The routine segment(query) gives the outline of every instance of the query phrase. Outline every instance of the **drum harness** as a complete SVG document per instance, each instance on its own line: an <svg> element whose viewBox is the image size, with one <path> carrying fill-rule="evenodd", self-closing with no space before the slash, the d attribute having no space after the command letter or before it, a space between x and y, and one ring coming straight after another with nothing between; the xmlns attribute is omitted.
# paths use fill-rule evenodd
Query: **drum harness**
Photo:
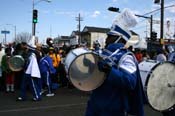
<svg viewBox="0 0 175 116"><path fill-rule="evenodd" d="M110 61L106 63L110 66L110 67L115 66L119 68L119 66L121 63L121 58L122 60L125 56L129 55L134 56L134 54L126 49L122 47L118 49L113 52L110 51L106 49L104 49L102 50L108 54L111 54L109 56L107 55L102 54L98 54L100 58L102 58L103 60L107 60ZM120 54L121 49L122 50L127 50L127 52L119 58L119 61L118 60L116 57L112 57L115 56L113 55ZM134 57L133 57L135 62L137 62L136 58ZM114 61L118 61L117 63Z"/></svg>

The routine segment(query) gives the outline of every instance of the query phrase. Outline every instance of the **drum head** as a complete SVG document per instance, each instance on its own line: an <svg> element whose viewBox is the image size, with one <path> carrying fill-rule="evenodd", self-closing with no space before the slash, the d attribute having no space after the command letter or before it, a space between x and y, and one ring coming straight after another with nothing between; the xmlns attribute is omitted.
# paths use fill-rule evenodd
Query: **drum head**
<svg viewBox="0 0 175 116"><path fill-rule="evenodd" d="M175 103L175 66L174 64L169 62L167 62L157 65L151 74L147 84L147 94L149 103L153 108L154 109L160 111L164 111L168 110L173 107ZM169 85L173 85L174 87L169 87Z"/></svg>
<svg viewBox="0 0 175 116"><path fill-rule="evenodd" d="M99 60L99 56L93 53L84 53L86 54L82 54L74 59L74 60L71 64L68 71L69 77L74 86L79 89L85 91L90 91L95 89L101 85L105 79L105 73L98 70L98 66L97 63Z"/></svg>
<svg viewBox="0 0 175 116"><path fill-rule="evenodd" d="M66 57L64 61L65 71L68 73L69 68L71 64L77 56L81 55L82 54L89 53L93 52L84 48L77 48L72 50L66 55Z"/></svg>
<svg viewBox="0 0 175 116"><path fill-rule="evenodd" d="M17 55L14 56L9 59L8 65L9 63L9 68L13 71L21 71L23 69L24 63L25 62L23 58L21 57L23 56Z"/></svg>

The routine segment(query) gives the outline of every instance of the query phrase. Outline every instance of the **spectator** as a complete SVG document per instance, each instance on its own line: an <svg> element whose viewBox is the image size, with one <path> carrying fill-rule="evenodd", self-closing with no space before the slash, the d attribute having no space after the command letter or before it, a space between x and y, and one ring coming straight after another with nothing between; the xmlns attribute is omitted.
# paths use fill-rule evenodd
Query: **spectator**
<svg viewBox="0 0 175 116"><path fill-rule="evenodd" d="M147 51L145 50L143 50L142 53L142 61L144 61L150 59L150 57Z"/></svg>
<svg viewBox="0 0 175 116"><path fill-rule="evenodd" d="M9 48L5 48L5 54L2 58L1 64L2 68L2 70L4 73L6 84L6 92L14 92L14 73L9 67L9 63L8 65L9 60L12 56L11 51L12 50L11 47L7 47Z"/></svg>
<svg viewBox="0 0 175 116"><path fill-rule="evenodd" d="M157 61L162 62L167 61L166 53L165 50L159 50L157 55L156 58Z"/></svg>
<svg viewBox="0 0 175 116"><path fill-rule="evenodd" d="M139 64L143 59L142 58L143 56L140 49L136 49L135 54L135 56Z"/></svg>

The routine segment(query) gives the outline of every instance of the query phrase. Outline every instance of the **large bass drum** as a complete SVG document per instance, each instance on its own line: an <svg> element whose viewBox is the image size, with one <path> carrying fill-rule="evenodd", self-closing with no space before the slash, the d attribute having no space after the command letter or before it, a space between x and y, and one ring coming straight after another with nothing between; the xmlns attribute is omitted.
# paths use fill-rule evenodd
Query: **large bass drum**
<svg viewBox="0 0 175 116"><path fill-rule="evenodd" d="M67 55L65 59L64 66L65 64L65 69L68 75L69 80L71 81L74 86L80 90L85 91L90 91L95 89L101 85L105 79L105 73L100 71L99 71L97 63L98 62L100 57L96 54L91 51L84 48L78 48L71 50Z"/></svg>
<svg viewBox="0 0 175 116"><path fill-rule="evenodd" d="M156 64L152 70L151 70L149 74L149 78L146 79L147 83L146 84L147 88L146 93L147 93L148 101L152 108L156 110L161 112L170 110L174 108L175 104L175 64L174 64L170 62L163 62L165 63L160 63Z"/></svg>

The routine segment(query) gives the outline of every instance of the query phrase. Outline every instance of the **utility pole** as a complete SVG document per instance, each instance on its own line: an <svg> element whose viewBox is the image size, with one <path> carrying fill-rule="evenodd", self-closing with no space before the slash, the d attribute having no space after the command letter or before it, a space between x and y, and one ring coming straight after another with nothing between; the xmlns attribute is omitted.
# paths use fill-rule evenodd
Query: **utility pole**
<svg viewBox="0 0 175 116"><path fill-rule="evenodd" d="M34 0L32 0L32 35L35 36L36 23L33 23L33 16L34 12L33 14L34 10L34 6L35 6Z"/></svg>
<svg viewBox="0 0 175 116"><path fill-rule="evenodd" d="M36 26L37 21L38 23L37 19L38 15L37 17L38 12L35 8L35 5L43 1L50 3L52 1L50 0L37 0L39 1L32 0L32 36L35 36ZM35 16L35 20L34 18Z"/></svg>
<svg viewBox="0 0 175 116"><path fill-rule="evenodd" d="M160 30L160 39L163 39L164 29L164 0L161 0L161 17Z"/></svg>
<svg viewBox="0 0 175 116"><path fill-rule="evenodd" d="M80 12L78 17L76 17L76 21L78 21L78 37L79 45L82 41L81 40L81 21L83 21L83 19L80 15Z"/></svg>
<svg viewBox="0 0 175 116"><path fill-rule="evenodd" d="M160 20L160 43L163 44L164 30L164 0L155 0L154 2L155 4L159 4L160 2L160 8L161 6L160 11L161 9L160 15L161 13ZM163 45L162 47L164 47Z"/></svg>
<svg viewBox="0 0 175 116"><path fill-rule="evenodd" d="M16 37L16 25L14 26L15 32L15 42L17 38Z"/></svg>
<svg viewBox="0 0 175 116"><path fill-rule="evenodd" d="M174 23L174 33L173 37L175 38L175 20Z"/></svg>
<svg viewBox="0 0 175 116"><path fill-rule="evenodd" d="M149 19L150 19L150 40L152 38L152 34L153 26L153 16L152 15L149 17L141 15L135 14L135 16L144 18Z"/></svg>
<svg viewBox="0 0 175 116"><path fill-rule="evenodd" d="M52 39L52 25L50 25L50 36Z"/></svg>
<svg viewBox="0 0 175 116"><path fill-rule="evenodd" d="M150 39L152 39L152 35L153 25L153 16L151 14L150 21Z"/></svg>

